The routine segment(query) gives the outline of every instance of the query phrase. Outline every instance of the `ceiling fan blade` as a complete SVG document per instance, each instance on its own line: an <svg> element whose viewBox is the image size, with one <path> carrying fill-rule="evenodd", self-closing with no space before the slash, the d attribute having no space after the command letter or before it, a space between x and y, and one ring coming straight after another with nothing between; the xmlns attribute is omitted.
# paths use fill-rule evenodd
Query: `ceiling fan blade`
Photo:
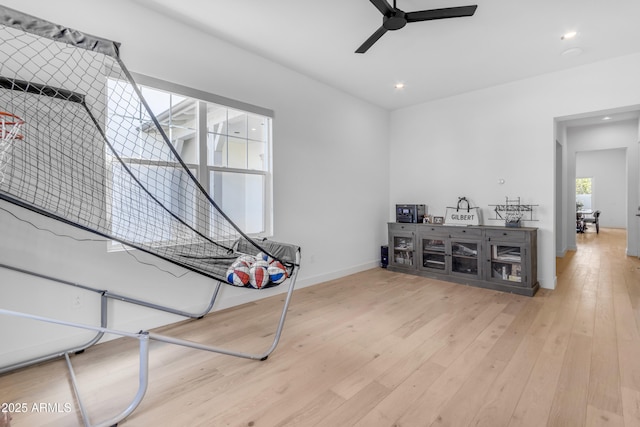
<svg viewBox="0 0 640 427"><path fill-rule="evenodd" d="M478 5L473 5L471 6L466 6L445 8L429 10L410 12L406 13L406 18L407 22L415 22L431 20L454 18L470 16L474 15Z"/></svg>
<svg viewBox="0 0 640 427"><path fill-rule="evenodd" d="M385 34L388 30L382 26L368 38L355 52L356 53L364 53L379 39Z"/></svg>
<svg viewBox="0 0 640 427"><path fill-rule="evenodd" d="M394 10L386 0L370 0L370 1L383 15L388 16L394 11L392 10Z"/></svg>

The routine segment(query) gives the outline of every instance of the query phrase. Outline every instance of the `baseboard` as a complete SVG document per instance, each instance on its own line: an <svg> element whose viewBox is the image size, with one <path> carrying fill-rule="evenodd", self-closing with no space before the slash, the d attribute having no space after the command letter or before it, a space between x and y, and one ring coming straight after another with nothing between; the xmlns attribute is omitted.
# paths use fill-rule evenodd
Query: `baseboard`
<svg viewBox="0 0 640 427"><path fill-rule="evenodd" d="M634 252L629 250L629 248L627 248L625 249L625 253L627 256L636 257L640 257L640 254Z"/></svg>
<svg viewBox="0 0 640 427"><path fill-rule="evenodd" d="M368 270L373 268L380 267L380 260L372 261L339 270L298 280L296 288L302 288L336 279L349 275Z"/></svg>

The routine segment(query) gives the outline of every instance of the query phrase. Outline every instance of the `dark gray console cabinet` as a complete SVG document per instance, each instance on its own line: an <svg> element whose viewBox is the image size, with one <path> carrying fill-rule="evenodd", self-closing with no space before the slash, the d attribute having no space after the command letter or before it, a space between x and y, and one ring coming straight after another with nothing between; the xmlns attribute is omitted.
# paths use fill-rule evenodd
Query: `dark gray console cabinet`
<svg viewBox="0 0 640 427"><path fill-rule="evenodd" d="M533 296L539 287L537 279L537 228L515 228L484 226L470 226L466 227L426 224L389 223L389 270L419 275L468 285Z"/></svg>

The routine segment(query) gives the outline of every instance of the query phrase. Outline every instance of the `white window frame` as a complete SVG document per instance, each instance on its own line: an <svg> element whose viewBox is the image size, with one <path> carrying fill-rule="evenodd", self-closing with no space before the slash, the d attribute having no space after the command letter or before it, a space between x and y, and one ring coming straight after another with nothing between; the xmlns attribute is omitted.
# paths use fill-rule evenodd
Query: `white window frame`
<svg viewBox="0 0 640 427"><path fill-rule="evenodd" d="M237 173L247 175L261 175L264 179L264 201L263 206L264 230L258 233L246 233L250 236L257 237L272 237L273 233L273 169L272 130L274 113L272 110L202 91L137 73L131 73L137 85L172 93L179 96L195 99L197 103L197 164L184 162L189 168L196 171L195 175L201 186L209 192L210 186L210 173L214 172ZM269 118L271 124L268 129L267 156L268 161L265 170L257 170L208 165L207 146L207 107L209 103L236 110ZM112 241L109 246L109 250L123 250L121 243ZM207 232L208 224L199 224L198 227L204 227L203 231ZM142 163L156 163L154 160L149 160ZM210 197L215 200L214 195Z"/></svg>

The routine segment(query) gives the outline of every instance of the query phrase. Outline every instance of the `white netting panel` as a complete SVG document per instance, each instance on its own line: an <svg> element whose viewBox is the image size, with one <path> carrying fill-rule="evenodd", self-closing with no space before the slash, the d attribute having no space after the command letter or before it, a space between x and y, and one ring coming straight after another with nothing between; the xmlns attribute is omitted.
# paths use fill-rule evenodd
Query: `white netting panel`
<svg viewBox="0 0 640 427"><path fill-rule="evenodd" d="M0 66L0 111L7 111L25 120L20 143L9 145L10 159L1 168L0 197L6 200L154 254L190 269L217 278L223 278L229 261L237 257L231 249L242 233L218 208L198 184L177 154L150 112L139 110L145 106L122 64L117 58L31 34L9 26L0 25L0 56L4 58Z"/></svg>

